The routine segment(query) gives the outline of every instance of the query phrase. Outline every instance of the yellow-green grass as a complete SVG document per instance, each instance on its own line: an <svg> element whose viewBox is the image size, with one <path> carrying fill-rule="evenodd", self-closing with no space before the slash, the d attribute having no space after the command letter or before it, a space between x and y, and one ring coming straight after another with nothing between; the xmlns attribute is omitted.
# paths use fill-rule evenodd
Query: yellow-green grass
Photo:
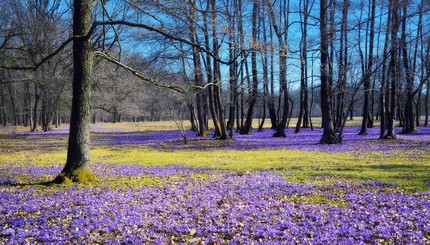
<svg viewBox="0 0 430 245"><path fill-rule="evenodd" d="M190 167L204 167L216 170L228 170L242 172L264 170L281 172L289 181L302 182L307 182L319 185L332 184L341 181L361 182L370 181L380 181L393 182L406 191L413 192L429 190L430 174L430 152L413 150L400 150L387 153L376 151L344 152L325 152L282 149L236 150L215 149L206 151L196 150L176 150L168 151L155 149L144 146L93 146L91 150L91 159L94 164L102 163L106 164L127 165L160 166L172 164L178 164ZM0 157L0 166L61 166L65 163L66 155L66 147L47 150L35 147L31 150L17 150L9 152L2 149ZM111 182L127 183L127 177L123 179L105 178ZM137 180L128 179L133 183ZM151 178L148 183L153 183Z"/></svg>

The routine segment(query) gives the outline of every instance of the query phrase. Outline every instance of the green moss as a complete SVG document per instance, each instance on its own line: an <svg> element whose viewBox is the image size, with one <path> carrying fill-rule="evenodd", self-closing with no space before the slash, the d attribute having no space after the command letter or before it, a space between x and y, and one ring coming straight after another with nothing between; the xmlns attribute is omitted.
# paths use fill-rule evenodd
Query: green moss
<svg viewBox="0 0 430 245"><path fill-rule="evenodd" d="M85 184L89 184L93 183L97 181L97 177L96 176L90 168L79 168L75 170L70 174L60 173L52 182L55 184L65 185L69 185L73 183Z"/></svg>
<svg viewBox="0 0 430 245"><path fill-rule="evenodd" d="M96 176L90 168L79 168L75 170L74 170L71 175L71 179L74 183L75 182L83 184L92 183L97 181L97 177Z"/></svg>

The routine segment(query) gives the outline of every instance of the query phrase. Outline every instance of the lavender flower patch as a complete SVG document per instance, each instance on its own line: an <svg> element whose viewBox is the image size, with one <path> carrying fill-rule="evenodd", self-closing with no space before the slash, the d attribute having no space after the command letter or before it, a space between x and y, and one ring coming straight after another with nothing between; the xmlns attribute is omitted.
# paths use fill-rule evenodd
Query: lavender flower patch
<svg viewBox="0 0 430 245"><path fill-rule="evenodd" d="M175 175L183 177L188 177L192 174L204 173L207 169L203 168L192 168L181 165L153 166L147 167L140 165L122 165L97 163L92 164L92 169L97 176L103 177L138 177L148 175L164 178ZM26 183L38 183L52 180L57 174L61 172L62 168L61 166L37 167L28 165L28 166L11 167L7 166L0 166L0 184L18 184L23 181L19 181L20 178L24 178Z"/></svg>
<svg viewBox="0 0 430 245"><path fill-rule="evenodd" d="M234 149L238 150L261 149L274 149L285 148L310 151L328 151L332 152L351 151L381 151L386 152L395 149L420 149L427 150L430 146L430 127L418 127L418 131L411 134L401 135L401 128L396 129L398 140L378 140L379 136L379 128L377 127L368 129L368 135L358 135L359 128L355 127L346 127L344 131L343 144L331 145L322 145L318 143L322 134L322 128L308 129L302 129L299 134L295 134L293 128L286 129L287 138L276 138L272 137L274 131L268 128L261 132L254 130L251 135L241 135L237 133L234 134L235 141L221 141L215 140L209 137L197 137L195 132L189 131L186 132L189 143L188 145L183 144L181 134L178 130L135 132L121 132L114 128L110 129L102 128L93 125L91 130L92 134L92 145L144 145L159 149L167 150L182 149L194 149L198 150L213 149ZM64 140L68 133L68 127L62 128L47 132L22 132L16 133L16 137L26 137L31 141L32 137L45 137L49 136L53 140Z"/></svg>
<svg viewBox="0 0 430 245"><path fill-rule="evenodd" d="M89 188L75 186L70 188L53 188L48 192L34 188L24 189L7 185L0 185L0 243L10 244L59 243L103 243L164 244L175 243L198 244L279 244L425 244L430 242L430 193L411 195L386 191L391 185L386 183L374 182L359 184L343 182L336 185L319 187L308 184L296 184L288 182L282 175L271 172L238 173L225 171L204 180L188 179L160 186L151 186L115 189L108 187L97 186ZM295 196L311 197L317 193L345 203L342 207L326 204L322 205L294 202L291 198ZM166 167L166 173L182 171L181 167ZM163 171L163 166L149 171ZM125 174L130 174L126 168Z"/></svg>
<svg viewBox="0 0 430 245"><path fill-rule="evenodd" d="M292 128L286 130L287 138L276 138L272 137L274 130L266 129L260 133L255 129L251 135L246 135L234 134L235 141L219 141L208 138L197 137L193 132L188 131L189 144L185 145L181 142L179 131L162 131L156 132L112 134L104 136L111 138L110 144L119 144L130 145L141 144L150 146L159 149L205 149L218 148L242 150L257 149L274 149L285 148L310 151L342 152L359 151L381 151L385 152L394 150L409 149L428 149L430 146L430 127L419 127L419 131L412 134L404 135L400 134L401 129L397 129L398 136L398 140L379 140L379 128L372 128L368 129L368 135L358 135L359 128L354 127L347 127L344 131L343 144L329 145L323 145L318 143L322 133L322 129L318 128L313 130L307 129L302 129L301 133L295 134Z"/></svg>

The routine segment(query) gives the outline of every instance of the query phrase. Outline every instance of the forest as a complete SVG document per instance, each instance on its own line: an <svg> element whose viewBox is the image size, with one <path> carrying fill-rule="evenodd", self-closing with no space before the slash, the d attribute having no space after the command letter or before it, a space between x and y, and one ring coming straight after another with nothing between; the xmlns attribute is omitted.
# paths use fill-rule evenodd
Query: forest
<svg viewBox="0 0 430 245"><path fill-rule="evenodd" d="M0 0L0 200L0 243L11 244L73 243L98 244L420 244L430 244L430 122L430 3L425 0L153 0Z"/></svg>
<svg viewBox="0 0 430 245"><path fill-rule="evenodd" d="M260 129L266 122L273 129L277 129L276 136L286 136L283 132L290 118L298 118L295 132L312 126L312 117L328 116L333 132L339 132L348 117L363 116L360 134L366 134L366 128L373 127L375 121L381 121L381 137L394 137L392 121L397 120L404 133L412 132L421 124L428 125L429 109L429 47L430 39L428 31L429 5L426 1L331 1L322 6L315 1L192 1L185 3L181 1L102 1L91 8L91 17L95 20L86 27L91 35L89 47L94 56L91 86L91 105L92 121L114 122L168 120L172 117L182 120L190 120L197 134L202 135L211 127L215 127L215 137L223 139L232 138L234 132L250 134L252 118L261 118ZM32 131L40 129L46 131L61 123L70 121L72 89L72 4L59 1L2 1L1 46L2 67L1 74L1 124L24 125Z"/></svg>

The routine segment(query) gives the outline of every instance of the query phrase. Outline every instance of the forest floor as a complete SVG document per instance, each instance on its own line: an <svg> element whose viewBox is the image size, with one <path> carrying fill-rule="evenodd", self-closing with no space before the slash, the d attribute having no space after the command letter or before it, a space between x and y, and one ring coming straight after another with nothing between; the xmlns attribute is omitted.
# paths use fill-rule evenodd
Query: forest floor
<svg viewBox="0 0 430 245"><path fill-rule="evenodd" d="M221 141L206 137L196 137L193 132L187 131L188 144L184 144L180 133L173 122L146 123L94 124L91 128L91 151L92 167L99 181L90 186L77 185L67 186L45 186L38 184L53 179L65 163L68 131L67 125L49 132L29 132L26 128L0 127L0 243L65 243L202 244L296 243L301 244L357 244L361 243L380 244L430 244L430 128L421 127L411 135L399 135L397 140L378 140L379 128L371 128L368 135L358 136L359 128L353 123L345 129L342 145L318 145L322 132L320 128L302 130L301 134L294 134L293 129L287 129L287 138L272 138L273 130L254 131L251 135L235 135L235 140Z"/></svg>

